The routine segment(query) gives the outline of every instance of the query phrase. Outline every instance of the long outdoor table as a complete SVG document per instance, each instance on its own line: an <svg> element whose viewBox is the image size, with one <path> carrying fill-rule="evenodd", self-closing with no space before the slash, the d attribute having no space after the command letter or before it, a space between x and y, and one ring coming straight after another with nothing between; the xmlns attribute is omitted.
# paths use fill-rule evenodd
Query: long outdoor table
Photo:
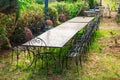
<svg viewBox="0 0 120 80"><path fill-rule="evenodd" d="M61 61L60 63L62 56L61 57L62 49L75 35L81 30L86 27L91 20L93 20L93 18L90 19L90 20L85 23L81 23L77 22L73 23L75 22L66 22L54 28L47 31L42 34L41 34L29 41L23 44L23 46L34 47L42 47L46 48L44 47L55 48L60 48L59 57L59 62L61 65L61 67L63 67L63 63ZM35 42L36 38L39 38L43 40L46 44L47 45L43 45L39 42ZM33 44L30 44L30 42L33 42ZM39 54L38 52L37 54ZM36 58L35 56L34 58Z"/></svg>
<svg viewBox="0 0 120 80"><path fill-rule="evenodd" d="M30 43L29 45L29 41L23 44L25 46L30 46L37 47L41 46L45 47L43 46L52 47L56 47L60 48L64 46L76 33L85 27L88 23L72 23L66 22L62 24L50 30L49 30L38 36L36 37L43 39L45 41L46 45L42 45L39 43L35 43L31 45ZM34 40L34 39L35 38L31 39ZM92 18L91 19L92 21Z"/></svg>
<svg viewBox="0 0 120 80"><path fill-rule="evenodd" d="M86 17L82 16L84 17L76 17L72 19L67 21L67 22L74 23L88 23L94 19L94 17Z"/></svg>

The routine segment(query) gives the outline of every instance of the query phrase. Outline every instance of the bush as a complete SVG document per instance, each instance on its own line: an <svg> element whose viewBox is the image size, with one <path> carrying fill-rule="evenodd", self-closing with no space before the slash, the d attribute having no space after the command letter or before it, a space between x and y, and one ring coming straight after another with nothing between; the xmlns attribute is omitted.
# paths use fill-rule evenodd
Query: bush
<svg viewBox="0 0 120 80"><path fill-rule="evenodd" d="M107 5L108 3L112 11L116 11L118 6L117 2L119 2L119 0L104 0L104 1Z"/></svg>
<svg viewBox="0 0 120 80"><path fill-rule="evenodd" d="M119 23L120 23L120 14L117 14L116 17L116 22Z"/></svg>
<svg viewBox="0 0 120 80"><path fill-rule="evenodd" d="M69 10L70 18L72 18L78 16L79 12L81 12L82 8L83 8L87 7L81 2L76 2L78 3L70 4L69 6ZM74 6L74 7L73 8L73 6Z"/></svg>
<svg viewBox="0 0 120 80"><path fill-rule="evenodd" d="M88 3L87 3L84 1L83 1L78 2L80 1L73 3L68 3L62 2L54 4L51 5L54 6L57 10L59 15L62 11L66 16L68 20L69 19L70 19L76 16L79 16L77 15L81 12L82 8L89 8Z"/></svg>
<svg viewBox="0 0 120 80"><path fill-rule="evenodd" d="M0 14L0 28L5 30L2 32L0 32L0 38L2 33L4 38L8 38L12 41L16 41L16 43L19 43L24 41L24 27L36 28L38 26L38 22L40 22L40 23L39 27L43 27L45 26L41 23L43 22L45 18L44 9L44 5L40 5L36 3L32 2L35 0L18 0L18 8L16 12L17 13L8 14L8 15L1 13ZM71 3L60 2L58 3L50 4L48 10L48 15L53 22L53 26L58 26L56 25L60 24L58 20L59 16L57 15L63 12L67 18L68 19L72 18L78 15L78 14L81 10L83 8L88 8L88 3L85 3L85 1L79 1L81 2L77 1L79 2ZM34 32L36 32L35 30Z"/></svg>
<svg viewBox="0 0 120 80"><path fill-rule="evenodd" d="M58 19L58 12L56 8L52 6L49 6L48 9L47 15L51 18L49 19L53 21L53 26L57 26L59 24Z"/></svg>
<svg viewBox="0 0 120 80"><path fill-rule="evenodd" d="M7 15L3 13L0 13L0 43L1 41L0 47L4 45L7 46L5 45L9 45L10 48L11 46L9 42L9 39L7 39L11 36L15 29L15 13L9 14Z"/></svg>
<svg viewBox="0 0 120 80"><path fill-rule="evenodd" d="M17 22L15 31L14 32L12 36L10 37L13 42L19 43L23 43L25 41L24 36L24 27L30 27L34 35L35 34L40 33L38 32L37 31L37 26L38 28L37 24L38 22L42 22L42 21L44 17L42 16L44 16L43 7L39 5L35 5L37 6L33 5L33 7L30 7L23 12L21 12L21 14ZM42 28L44 26L40 25L38 26Z"/></svg>
<svg viewBox="0 0 120 80"><path fill-rule="evenodd" d="M39 4L43 4L44 2L44 0L37 0L35 1Z"/></svg>

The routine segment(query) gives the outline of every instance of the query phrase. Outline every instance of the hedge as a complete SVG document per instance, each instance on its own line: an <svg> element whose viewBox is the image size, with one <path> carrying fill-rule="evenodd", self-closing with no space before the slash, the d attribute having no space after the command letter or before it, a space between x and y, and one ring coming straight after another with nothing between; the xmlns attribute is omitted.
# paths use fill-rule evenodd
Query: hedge
<svg viewBox="0 0 120 80"><path fill-rule="evenodd" d="M4 40L5 39L9 39L11 41L17 41L17 43L22 42L23 42L24 36L23 37L24 31L24 27L30 27L32 23L33 24L35 25L31 27L36 27L38 22L41 22L45 20L44 7L44 5L35 4L35 3L28 2L28 5L27 2L21 2L17 5L19 5L19 9L14 13L7 15L3 13L0 13L0 39ZM53 3L49 4L48 13L48 15L53 22L54 23L54 27L60 24L61 24L58 20L60 12L64 12L65 16L66 14L67 19L70 19L76 16L78 16L78 15L82 9L83 8L89 8L88 4L83 1L82 2L68 3L70 4L63 2L59 2L59 3L57 2L53 4L51 4ZM10 43L6 41L5 43L7 42L9 45ZM41 27L44 25L40 25ZM1 35L2 34L4 35ZM20 34L22 35L19 35Z"/></svg>

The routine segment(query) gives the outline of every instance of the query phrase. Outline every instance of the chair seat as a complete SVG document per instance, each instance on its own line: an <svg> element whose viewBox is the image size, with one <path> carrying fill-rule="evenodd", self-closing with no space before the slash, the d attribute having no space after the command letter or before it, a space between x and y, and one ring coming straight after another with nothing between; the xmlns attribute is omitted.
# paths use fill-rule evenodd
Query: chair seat
<svg viewBox="0 0 120 80"><path fill-rule="evenodd" d="M70 57L75 57L79 55L79 53L77 52L72 52L67 56Z"/></svg>

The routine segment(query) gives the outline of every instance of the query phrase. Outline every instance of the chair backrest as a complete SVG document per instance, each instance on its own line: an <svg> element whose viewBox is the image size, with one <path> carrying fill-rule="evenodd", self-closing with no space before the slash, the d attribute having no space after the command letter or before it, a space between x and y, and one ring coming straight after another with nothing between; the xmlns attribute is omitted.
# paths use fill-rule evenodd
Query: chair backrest
<svg viewBox="0 0 120 80"><path fill-rule="evenodd" d="M24 36L27 41L33 38L33 35L31 30L27 27L24 28L25 35Z"/></svg>
<svg viewBox="0 0 120 80"><path fill-rule="evenodd" d="M35 38L29 41L29 46L33 46L31 45L35 46L39 46L38 47L42 46L46 47L46 44L44 40L40 38L36 37Z"/></svg>
<svg viewBox="0 0 120 80"><path fill-rule="evenodd" d="M38 53L42 52L43 53L47 51L47 46L44 40L40 38L36 37L35 38L30 40L29 43L29 49L35 49L35 45L37 48L36 49L38 50L35 50L39 52Z"/></svg>

